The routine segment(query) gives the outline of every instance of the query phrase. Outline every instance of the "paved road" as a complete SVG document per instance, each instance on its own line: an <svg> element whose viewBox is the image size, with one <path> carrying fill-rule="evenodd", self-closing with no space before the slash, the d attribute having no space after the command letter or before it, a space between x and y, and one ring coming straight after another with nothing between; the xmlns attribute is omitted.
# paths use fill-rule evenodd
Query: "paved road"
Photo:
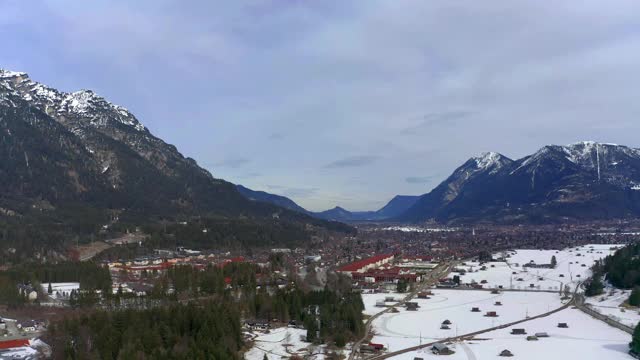
<svg viewBox="0 0 640 360"><path fill-rule="evenodd" d="M393 306L401 306L413 298L421 291L436 284L440 278L445 277L456 264L452 262L443 264L430 273L426 280L421 283L415 290L411 292L395 305ZM360 347L362 344L369 336L373 322L378 318L392 309L389 307L384 310L370 317L365 324L365 335L361 339L354 343L351 352L349 356L349 360L353 360L359 352Z"/></svg>

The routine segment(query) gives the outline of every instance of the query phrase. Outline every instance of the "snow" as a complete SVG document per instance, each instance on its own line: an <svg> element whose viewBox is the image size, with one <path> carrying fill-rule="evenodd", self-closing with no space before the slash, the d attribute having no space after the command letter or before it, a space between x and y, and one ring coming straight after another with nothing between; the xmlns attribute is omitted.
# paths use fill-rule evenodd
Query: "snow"
<svg viewBox="0 0 640 360"><path fill-rule="evenodd" d="M23 72L17 72L1 69L0 70L0 79L6 79L18 77L23 76L27 76L27 74Z"/></svg>
<svg viewBox="0 0 640 360"><path fill-rule="evenodd" d="M63 293L67 293L67 296L73 290L77 290L81 287L79 282L68 282L66 283L50 283L52 288L52 292L51 296L58 298L63 298ZM41 286L45 295L48 291L49 283L41 283Z"/></svg>
<svg viewBox="0 0 640 360"><path fill-rule="evenodd" d="M287 358L293 355L305 356L311 353L310 360L320 360L324 359L324 354L327 350L327 346L317 346L300 340L306 336L306 330L286 327L273 329L269 334L251 334L254 338L254 346L247 352L243 355L245 360L262 360L266 353L269 360L279 360L284 357ZM348 347L339 352L349 351Z"/></svg>
<svg viewBox="0 0 640 360"><path fill-rule="evenodd" d="M560 290L562 286L567 285L573 290L581 282L591 275L590 267L598 260L611 254L621 245L600 245L594 244L575 248L560 250L517 250L509 252L494 254L494 258L509 255L506 262L491 262L484 264L488 270L480 270L481 266L478 262L466 262L464 266L460 266L456 268L466 270L467 274L459 275L462 283L481 283L484 279L488 282L482 285L487 288L495 288L501 286L507 289ZM553 255L557 258L557 265L555 269L540 269L523 267L523 265L532 261L537 264L549 264ZM459 274L451 273L449 278ZM535 285L532 289L529 284Z"/></svg>
<svg viewBox="0 0 640 360"><path fill-rule="evenodd" d="M406 294L392 293L377 293L373 294L363 294L361 295L365 310L362 312L366 315L373 315L384 310L384 308L377 307L375 306L377 301L384 301L386 297L392 297L397 300L400 300L406 296ZM387 302L386 305L396 305L397 301L395 302Z"/></svg>
<svg viewBox="0 0 640 360"><path fill-rule="evenodd" d="M640 190L640 185L637 184L630 187L632 188L630 189L635 190Z"/></svg>
<svg viewBox="0 0 640 360"><path fill-rule="evenodd" d="M30 347L22 347L9 349L5 351L0 351L0 359L29 359L34 358L38 354L37 350Z"/></svg>
<svg viewBox="0 0 640 360"><path fill-rule="evenodd" d="M510 335L511 328L497 330L480 335L474 340L450 345L456 353L445 358L450 360L483 359L501 358L497 356L502 350L509 349L514 355L513 359L526 360L551 359L577 359L588 360L605 359L609 360L632 359L627 353L631 335L607 325L575 309L567 309L543 318L533 320L514 326L518 328L524 328L529 335L539 332L545 332L549 334L550 338L541 338L537 341L527 341L524 335ZM397 360L412 360L416 357L430 358L433 356L427 348L419 351L407 353L391 358ZM569 326L568 330L557 328L558 322L566 322Z"/></svg>
<svg viewBox="0 0 640 360"><path fill-rule="evenodd" d="M435 289L429 299L414 299L421 307L416 311L408 311L400 307L398 313L387 313L376 319L373 324L375 335L372 342L383 344L392 351L425 343L472 332L501 325L544 313L562 306L560 295L555 293L506 291L499 294L493 294L489 291L475 290L449 290ZM450 330L441 330L440 325L445 320L451 320ZM489 317L483 316L489 311L496 311L499 317ZM471 311L472 307L479 307L481 312L475 313ZM500 301L502 306L494 305L496 301Z"/></svg>
<svg viewBox="0 0 640 360"><path fill-rule="evenodd" d="M499 169L503 166L505 157L499 153L493 152L484 152L479 157L475 157L474 159L479 170L484 170L493 167L495 164L495 167L493 171L497 171Z"/></svg>
<svg viewBox="0 0 640 360"><path fill-rule="evenodd" d="M389 231L413 232L417 232L421 233L426 232L451 232L459 230L456 228L428 228L409 226L391 226L389 227L382 228L382 230Z"/></svg>
<svg viewBox="0 0 640 360"><path fill-rule="evenodd" d="M631 307L621 307L621 305L627 301L631 292L630 290L621 290L608 286L602 295L586 298L586 304L594 310L613 319L614 320L631 327L635 327L640 321L640 309Z"/></svg>

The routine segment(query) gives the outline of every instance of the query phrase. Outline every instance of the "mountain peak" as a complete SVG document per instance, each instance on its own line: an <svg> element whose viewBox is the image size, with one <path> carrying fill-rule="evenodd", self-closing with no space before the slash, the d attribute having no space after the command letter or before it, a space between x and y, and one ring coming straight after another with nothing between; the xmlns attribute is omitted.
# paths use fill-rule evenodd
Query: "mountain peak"
<svg viewBox="0 0 640 360"><path fill-rule="evenodd" d="M91 90L85 89L69 93L62 92L30 79L26 73L0 69L0 82L25 100L33 103L48 114L62 118L75 118L79 125L90 125L96 127L105 127L111 124L123 124L139 132L147 131L146 127L139 122L126 108L111 103Z"/></svg>
<svg viewBox="0 0 640 360"><path fill-rule="evenodd" d="M17 72L4 69L0 68L0 79L7 79L21 77L28 77L27 73L23 72Z"/></svg>

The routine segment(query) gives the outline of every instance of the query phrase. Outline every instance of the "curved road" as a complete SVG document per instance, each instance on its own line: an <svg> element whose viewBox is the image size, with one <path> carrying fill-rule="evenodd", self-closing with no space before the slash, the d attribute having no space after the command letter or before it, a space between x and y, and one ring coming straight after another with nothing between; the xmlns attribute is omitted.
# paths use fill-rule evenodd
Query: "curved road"
<svg viewBox="0 0 640 360"><path fill-rule="evenodd" d="M401 306L412 299L421 291L436 284L441 277L448 275L449 271L454 265L454 263L445 263L437 268L432 272L430 274L426 281L423 282L394 306ZM358 353L361 345L370 335L372 323L378 318L392 309L389 307L384 310L370 317L365 324L365 334L361 339L354 343L351 352L349 356L349 360L353 360Z"/></svg>

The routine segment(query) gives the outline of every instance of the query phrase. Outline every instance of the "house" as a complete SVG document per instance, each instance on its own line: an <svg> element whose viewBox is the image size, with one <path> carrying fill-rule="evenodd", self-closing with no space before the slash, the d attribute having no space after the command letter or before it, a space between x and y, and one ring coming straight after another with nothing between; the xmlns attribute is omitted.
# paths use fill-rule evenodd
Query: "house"
<svg viewBox="0 0 640 360"><path fill-rule="evenodd" d="M500 301L496 301L494 304L494 306L502 306L502 303Z"/></svg>
<svg viewBox="0 0 640 360"><path fill-rule="evenodd" d="M267 330L271 327L268 321L258 320L249 320L245 322L245 324L249 329L254 330Z"/></svg>
<svg viewBox="0 0 640 360"><path fill-rule="evenodd" d="M419 357L414 357L414 359L412 360L425 360L423 358Z"/></svg>
<svg viewBox="0 0 640 360"><path fill-rule="evenodd" d="M566 323L558 323L558 326L556 327L561 328L568 328L568 324Z"/></svg>
<svg viewBox="0 0 640 360"><path fill-rule="evenodd" d="M372 347L373 346L368 345L361 345L360 348L360 352L363 353L373 353L377 351Z"/></svg>
<svg viewBox="0 0 640 360"><path fill-rule="evenodd" d="M473 307L471 310L471 312L480 312L480 309L477 307Z"/></svg>
<svg viewBox="0 0 640 360"><path fill-rule="evenodd" d="M429 295L432 295L430 291L428 292L419 292L417 295L418 298L421 299L429 299Z"/></svg>
<svg viewBox="0 0 640 360"><path fill-rule="evenodd" d="M513 328L511 332L512 335L525 335L527 334L525 330L526 329L517 328Z"/></svg>
<svg viewBox="0 0 640 360"><path fill-rule="evenodd" d="M443 321L442 324L443 325L451 325L452 323L451 321L447 319L448 320Z"/></svg>
<svg viewBox="0 0 640 360"><path fill-rule="evenodd" d="M504 357L511 357L514 355L508 350L506 349L502 351L499 355L499 356Z"/></svg>
<svg viewBox="0 0 640 360"><path fill-rule="evenodd" d="M386 305L384 301L382 300L377 300L375 306L378 307L385 307Z"/></svg>
<svg viewBox="0 0 640 360"><path fill-rule="evenodd" d="M498 317L498 316L497 312L493 311L489 311L484 315L487 317Z"/></svg>
<svg viewBox="0 0 640 360"><path fill-rule="evenodd" d="M417 311L417 310L419 307L418 303L414 302L407 302L406 305L406 309L410 311Z"/></svg>
<svg viewBox="0 0 640 360"><path fill-rule="evenodd" d="M440 329L445 330L450 330L450 327L447 325L443 324Z"/></svg>
<svg viewBox="0 0 640 360"><path fill-rule="evenodd" d="M529 341L537 341L538 339L538 337L534 336L527 336L526 340Z"/></svg>
<svg viewBox="0 0 640 360"><path fill-rule="evenodd" d="M373 343L370 342L369 345L370 346L376 351L380 351L384 349L384 345L383 344Z"/></svg>
<svg viewBox="0 0 640 360"><path fill-rule="evenodd" d="M437 343L432 346L431 350L433 354L440 355L450 355L454 353L449 347L442 343Z"/></svg>

